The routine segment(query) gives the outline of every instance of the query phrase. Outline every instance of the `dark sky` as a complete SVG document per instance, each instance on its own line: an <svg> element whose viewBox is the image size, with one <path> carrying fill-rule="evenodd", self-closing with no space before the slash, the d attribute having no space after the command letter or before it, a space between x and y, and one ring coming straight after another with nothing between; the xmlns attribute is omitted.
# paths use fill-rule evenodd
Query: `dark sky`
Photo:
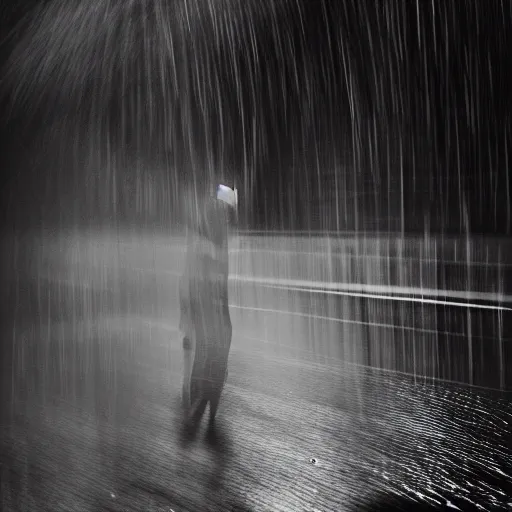
<svg viewBox="0 0 512 512"><path fill-rule="evenodd" d="M508 62L512 62L512 1L474 1L254 0L100 1L49 1L40 3L16 35L15 43L4 45L4 55L9 55L2 92L13 109L3 117L9 127L3 142L9 150L9 168L23 172L23 191L32 182L40 203L67 205L79 202L97 210L98 201L108 213L112 200L103 191L133 183L137 173L152 174L160 184L170 177L166 193L171 197L179 179L213 172L234 175L245 190L246 203L262 223L295 227L299 224L342 229L363 229L510 233L509 156L511 125L511 81Z"/></svg>

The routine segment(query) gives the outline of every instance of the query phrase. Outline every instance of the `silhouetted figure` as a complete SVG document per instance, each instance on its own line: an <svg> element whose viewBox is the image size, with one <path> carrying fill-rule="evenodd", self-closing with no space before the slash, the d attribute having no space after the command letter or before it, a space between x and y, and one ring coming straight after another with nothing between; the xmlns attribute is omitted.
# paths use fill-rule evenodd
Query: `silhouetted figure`
<svg viewBox="0 0 512 512"><path fill-rule="evenodd" d="M208 403L210 404L210 423L214 421L221 394L227 377L228 358L231 344L232 330L228 302L228 229L230 210L236 203L236 195L231 189L221 190L213 197L209 197L203 202L189 205L190 211L187 233L187 244L185 269L180 282L180 305L181 311L180 328L183 333L184 369L182 396L186 418L189 424L200 419Z"/></svg>

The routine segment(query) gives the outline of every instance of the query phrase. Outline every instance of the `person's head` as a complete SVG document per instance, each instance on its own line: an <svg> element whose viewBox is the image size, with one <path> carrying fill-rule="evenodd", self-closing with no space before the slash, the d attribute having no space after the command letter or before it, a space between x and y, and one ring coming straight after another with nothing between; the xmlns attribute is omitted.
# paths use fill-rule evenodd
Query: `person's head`
<svg viewBox="0 0 512 512"><path fill-rule="evenodd" d="M233 188L227 185L221 183L217 185L216 194L216 199L226 204L236 212L238 205L238 196L237 189L233 187Z"/></svg>
<svg viewBox="0 0 512 512"><path fill-rule="evenodd" d="M189 229L207 238L218 245L222 245L227 238L229 226L234 223L236 218L237 196L236 189L230 187L222 183L217 183L215 186L191 187L187 190L186 195L185 202L187 225Z"/></svg>

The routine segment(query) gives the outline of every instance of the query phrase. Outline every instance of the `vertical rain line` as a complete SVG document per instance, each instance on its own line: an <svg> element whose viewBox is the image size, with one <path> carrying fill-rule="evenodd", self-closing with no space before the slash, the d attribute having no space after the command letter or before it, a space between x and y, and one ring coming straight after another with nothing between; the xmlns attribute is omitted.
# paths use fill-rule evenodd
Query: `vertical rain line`
<svg viewBox="0 0 512 512"><path fill-rule="evenodd" d="M503 328L503 313L500 309L498 312L498 347L499 353L500 375L500 389L505 391L505 376L506 378L505 371L506 371L504 363L504 351Z"/></svg>
<svg viewBox="0 0 512 512"><path fill-rule="evenodd" d="M470 292L472 291L471 267L472 255L472 251L469 227L469 215L467 209L466 198L464 193L462 206L464 217L464 221L466 232L466 290ZM473 347L471 313L470 309L468 307L467 317L468 339L469 361L468 360L469 368L469 381L472 386L473 382Z"/></svg>
<svg viewBox="0 0 512 512"><path fill-rule="evenodd" d="M337 153L335 152L334 156L335 160L334 165L334 170L335 192L335 199L336 207L335 205L336 217L336 231L339 235L340 229L340 220L339 197L339 191L338 186L339 188L338 177L338 170Z"/></svg>
<svg viewBox="0 0 512 512"><path fill-rule="evenodd" d="M400 192L401 200L400 198L401 211L400 216L401 214L401 236L403 240L405 231L405 219L404 196L404 178L403 157L402 136L401 134L399 138L400 168Z"/></svg>
<svg viewBox="0 0 512 512"><path fill-rule="evenodd" d="M505 188L506 192L506 198L507 196L506 203L507 212L506 221L506 233L511 235L511 204L510 185L511 187L509 176L509 164L508 147L507 128L505 131L505 176L506 184Z"/></svg>
<svg viewBox="0 0 512 512"><path fill-rule="evenodd" d="M473 350L472 327L472 322L471 309L468 307L466 316L467 324L468 348L468 372L469 382L471 386L474 382L473 367Z"/></svg>
<svg viewBox="0 0 512 512"><path fill-rule="evenodd" d="M501 389L505 389L506 383L506 373L507 369L505 365L505 355L503 317L502 311L498 311L498 342L500 366L500 385ZM497 265L498 269L498 294L502 296L504 293L505 280L503 279L504 270L502 266L501 247L498 247L498 261ZM509 344L512 340L508 340Z"/></svg>
<svg viewBox="0 0 512 512"><path fill-rule="evenodd" d="M436 359L434 376L438 378L442 378L441 372L440 357L440 347L439 324L439 314L437 305L434 310L435 323L433 324L436 326L434 338L435 340L436 353L435 355ZM434 279L437 283L438 269L438 243L437 239L434 239L433 258L434 256Z"/></svg>

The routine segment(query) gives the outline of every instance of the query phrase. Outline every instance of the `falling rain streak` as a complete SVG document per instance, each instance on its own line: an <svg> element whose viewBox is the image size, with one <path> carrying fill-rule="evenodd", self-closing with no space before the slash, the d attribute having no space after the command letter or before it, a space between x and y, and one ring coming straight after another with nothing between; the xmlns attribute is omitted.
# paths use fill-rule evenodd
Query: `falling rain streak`
<svg viewBox="0 0 512 512"><path fill-rule="evenodd" d="M176 181L184 176L211 174L221 169L236 175L243 188L249 225L359 231L510 233L510 185L508 176L510 131L507 63L510 56L511 2L406 2L254 0L120 1L73 2L52 1L35 9L24 23L7 67L4 89L9 91L13 108L26 108L32 121L45 119L45 143L62 144L62 132L69 135L68 149L44 177L66 190L84 191L84 162L102 178L89 181L86 194L92 196L84 212L121 210L127 180L146 180L149 165L164 213L167 201L176 202ZM262 208L261 183L272 183L273 193L266 191L266 208Z"/></svg>

